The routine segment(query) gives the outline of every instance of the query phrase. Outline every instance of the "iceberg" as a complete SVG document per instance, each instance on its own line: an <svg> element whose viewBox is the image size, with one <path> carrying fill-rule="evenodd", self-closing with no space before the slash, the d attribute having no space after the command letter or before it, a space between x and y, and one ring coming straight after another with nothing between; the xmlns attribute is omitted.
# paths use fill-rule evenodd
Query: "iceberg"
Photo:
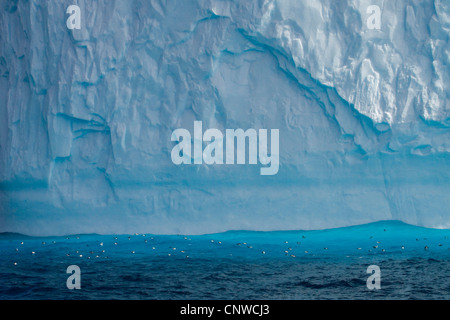
<svg viewBox="0 0 450 320"><path fill-rule="evenodd" d="M399 220L409 224L432 228L450 228L450 55L449 51L450 7L447 1L320 0L218 0L16 1L0 0L0 231L43 236L87 233L116 234L122 233L187 234L219 233L229 230L305 230L343 227L385 220ZM171 161L172 133L181 127L193 133L195 121L202 121L204 129L279 130L279 170L276 175L262 176L258 165L176 165ZM80 9L80 28L69 29L67 7L77 5ZM371 5L379 8L379 25L367 22L377 11L367 10Z"/></svg>

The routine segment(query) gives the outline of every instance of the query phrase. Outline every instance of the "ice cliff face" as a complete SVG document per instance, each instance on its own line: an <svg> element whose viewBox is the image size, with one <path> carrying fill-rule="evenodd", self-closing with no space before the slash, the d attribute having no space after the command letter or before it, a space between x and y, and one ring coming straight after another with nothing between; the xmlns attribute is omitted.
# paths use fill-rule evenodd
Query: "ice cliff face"
<svg viewBox="0 0 450 320"><path fill-rule="evenodd" d="M39 235L78 233L209 233L235 229L263 230L329 228L392 219L427 227L450 228L450 163L449 98L450 56L449 52L450 6L447 1L368 0L352 1L263 0L257 1L208 0L177 1L173 0L15 1L0 0L0 216L0 230ZM175 166L171 160L171 134L177 127L192 131L195 120L203 121L203 126L224 131L229 128L280 129L280 170L276 176L259 176L259 167L246 165L212 166ZM67 7L74 4L81 8L81 30L67 30ZM374 5L380 8L380 28L369 28L368 21L374 13L367 8Z"/></svg>
<svg viewBox="0 0 450 320"><path fill-rule="evenodd" d="M335 88L340 96L353 105L360 113L369 117L376 123L398 124L416 121L420 117L425 120L444 122L448 120L449 112L448 82L450 73L449 67L448 36L450 28L450 5L443 0L431 1L300 1L287 1L271 2L265 15L275 17L262 24L264 36L275 39L292 58L297 66L306 69L312 76L323 84ZM380 30L374 30L367 27L370 16L367 9L374 5L381 9Z"/></svg>

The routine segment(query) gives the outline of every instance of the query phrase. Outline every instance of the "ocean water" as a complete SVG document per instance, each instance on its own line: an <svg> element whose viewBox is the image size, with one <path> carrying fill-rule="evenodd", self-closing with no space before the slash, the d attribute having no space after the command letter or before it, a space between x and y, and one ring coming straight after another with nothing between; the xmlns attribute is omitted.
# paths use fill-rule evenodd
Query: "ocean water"
<svg viewBox="0 0 450 320"><path fill-rule="evenodd" d="M427 229L390 221L352 227L318 231L255 232L239 231L197 236L136 234L132 235L79 235L40 238L6 233L0 235L0 299L190 299L202 300L257 299L267 300L292 299L450 299L450 230ZM66 283L69 276L66 268L71 265L78 265L81 271L81 290L68 290ZM367 268L372 264L380 267L381 289L372 291L367 288Z"/></svg>

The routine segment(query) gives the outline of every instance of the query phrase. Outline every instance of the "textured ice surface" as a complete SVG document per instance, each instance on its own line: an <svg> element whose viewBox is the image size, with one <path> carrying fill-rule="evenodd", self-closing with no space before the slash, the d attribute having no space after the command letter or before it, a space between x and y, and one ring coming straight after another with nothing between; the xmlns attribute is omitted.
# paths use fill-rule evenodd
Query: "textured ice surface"
<svg viewBox="0 0 450 320"><path fill-rule="evenodd" d="M425 1L336 1L332 0L226 1L125 0L111 1L0 1L0 230L37 235L54 235L72 233L211 233L234 229L261 230L330 228L393 219L425 227L450 228L450 165L449 96L450 56L449 51L450 7L445 0ZM277 176L260 177L259 166L175 166L170 159L172 131L179 128L193 129L194 120L203 121L204 127L220 129L280 129L280 170ZM68 30L66 8L75 2L81 7L81 30ZM369 5L378 5L382 10L381 30L369 30L366 25Z"/></svg>

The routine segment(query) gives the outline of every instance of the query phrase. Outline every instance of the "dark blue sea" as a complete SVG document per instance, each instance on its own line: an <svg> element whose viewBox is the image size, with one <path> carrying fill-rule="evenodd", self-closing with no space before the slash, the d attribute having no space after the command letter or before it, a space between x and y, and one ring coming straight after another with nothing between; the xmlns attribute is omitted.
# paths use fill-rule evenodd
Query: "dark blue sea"
<svg viewBox="0 0 450 320"><path fill-rule="evenodd" d="M319 231L252 232L238 231L199 236L135 234L131 235L79 235L40 238L8 233L0 234L0 299L48 299L52 300L69 299L131 299L210 300L351 299L450 299L450 230L427 229L390 221L360 226ZM80 268L80 289L69 290L66 283L69 275L66 268L74 264ZM371 275L366 271L371 264L380 267L380 289L368 290L367 280Z"/></svg>

